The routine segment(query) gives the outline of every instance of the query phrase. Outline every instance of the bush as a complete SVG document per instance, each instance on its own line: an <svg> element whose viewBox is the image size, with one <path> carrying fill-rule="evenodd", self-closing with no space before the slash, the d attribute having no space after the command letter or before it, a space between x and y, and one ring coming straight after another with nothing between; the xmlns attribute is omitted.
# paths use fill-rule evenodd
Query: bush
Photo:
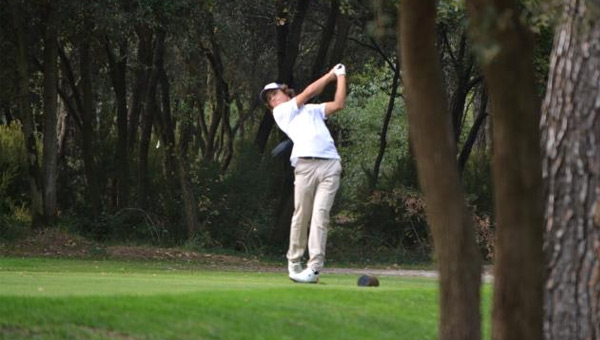
<svg viewBox="0 0 600 340"><path fill-rule="evenodd" d="M29 206L28 192L27 163L27 154L21 129L21 125L17 122L13 122L9 125L0 125L0 215L10 216L18 209Z"/></svg>
<svg viewBox="0 0 600 340"><path fill-rule="evenodd" d="M100 242L121 242L143 244L165 245L173 243L163 221L158 218L157 216L138 208L126 208L113 213L105 212L94 218L81 212L72 214L72 216L63 217L62 224L66 226L68 230L75 233Z"/></svg>
<svg viewBox="0 0 600 340"><path fill-rule="evenodd" d="M241 145L239 154L231 165L226 175L221 174L216 164L201 164L198 170L197 196L201 222L209 232L214 247L219 247L246 252L259 252L263 250L268 239L273 226L272 217L272 195L273 185L276 181L273 163L268 157L264 159L252 145Z"/></svg>
<svg viewBox="0 0 600 340"><path fill-rule="evenodd" d="M0 215L0 243L8 242L8 243L25 237L28 233L30 231L28 226L29 224L24 221L4 215Z"/></svg>
<svg viewBox="0 0 600 340"><path fill-rule="evenodd" d="M376 190L366 200L355 205L351 211L343 211L334 216L330 230L328 245L328 257L338 260L366 262L409 263L429 261L431 250L428 228L424 210L424 201L418 194L412 191L403 189L392 189L390 190Z"/></svg>
<svg viewBox="0 0 600 340"><path fill-rule="evenodd" d="M491 169L491 156L484 150L479 150L475 149L472 153L463 171L463 184L467 196L467 200L475 213L485 215L491 216L493 212L493 189Z"/></svg>

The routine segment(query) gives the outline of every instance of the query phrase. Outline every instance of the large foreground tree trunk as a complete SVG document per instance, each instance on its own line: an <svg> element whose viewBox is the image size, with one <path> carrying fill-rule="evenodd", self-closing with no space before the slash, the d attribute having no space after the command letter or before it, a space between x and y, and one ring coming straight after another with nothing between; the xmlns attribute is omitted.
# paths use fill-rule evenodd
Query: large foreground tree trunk
<svg viewBox="0 0 600 340"><path fill-rule="evenodd" d="M446 97L443 90L441 69L435 44L436 35L435 18L435 0L403 0L400 9L400 46L410 131L414 144L420 183L424 191L427 207L427 217L432 229L433 241L440 274L440 316L439 339L480 339L480 306L481 262L475 239L471 214L465 206L456 159L456 148L452 127L451 117L447 109Z"/></svg>
<svg viewBox="0 0 600 340"><path fill-rule="evenodd" d="M577 340L600 339L600 77L597 73L600 69L600 20L598 15L600 6L592 1L566 0L562 21L557 30L551 59L550 74L541 123L544 151L543 173L547 190L545 220L545 244L547 278L544 299L544 324L545 338L549 340Z"/></svg>
<svg viewBox="0 0 600 340"><path fill-rule="evenodd" d="M543 286L542 225L543 219L540 143L539 134L539 104L535 89L533 61L533 36L521 22L515 1L495 0L470 0L468 4L471 23L471 31L479 50L488 50L480 56L491 99L491 110L494 114L493 173L497 235L495 258L495 282L492 330L494 339L527 340L542 339L542 294Z"/></svg>

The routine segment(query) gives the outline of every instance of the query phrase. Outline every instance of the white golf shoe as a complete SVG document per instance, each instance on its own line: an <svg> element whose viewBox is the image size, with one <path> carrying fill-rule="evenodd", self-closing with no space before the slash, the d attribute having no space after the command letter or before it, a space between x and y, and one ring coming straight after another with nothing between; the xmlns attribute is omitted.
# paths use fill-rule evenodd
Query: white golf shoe
<svg viewBox="0 0 600 340"><path fill-rule="evenodd" d="M290 274L289 276L292 281L299 283L317 283L319 279L319 273L314 271L310 268L306 268L306 269L299 273Z"/></svg>

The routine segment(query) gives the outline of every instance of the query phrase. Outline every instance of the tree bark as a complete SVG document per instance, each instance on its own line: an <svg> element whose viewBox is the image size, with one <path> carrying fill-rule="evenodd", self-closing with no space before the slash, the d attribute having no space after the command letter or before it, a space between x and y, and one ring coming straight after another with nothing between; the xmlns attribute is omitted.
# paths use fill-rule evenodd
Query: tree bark
<svg viewBox="0 0 600 340"><path fill-rule="evenodd" d="M462 175L468 159L474 146L480 131L486 121L486 119L489 115L487 112L487 98L486 89L481 89L482 93L480 96L481 101L479 109L476 117L470 130L467 138L459 155L458 160L459 171Z"/></svg>
<svg viewBox="0 0 600 340"><path fill-rule="evenodd" d="M290 30L286 40L286 48L285 55L282 66L279 70L279 73L277 81L283 83L288 84L291 88L295 88L293 72L296 60L298 56L302 28L310 0L296 0L297 3L293 19L290 25Z"/></svg>
<svg viewBox="0 0 600 340"><path fill-rule="evenodd" d="M127 88L126 75L127 69L127 41L120 41L119 48L120 53L117 57L112 49L109 39L106 37L105 46L109 63L109 69L112 83L117 103L117 147L116 158L116 185L117 189L115 207L118 209L128 206L129 187L128 185L129 171L128 148L127 140L128 132Z"/></svg>
<svg viewBox="0 0 600 340"><path fill-rule="evenodd" d="M29 85L29 72L26 35L24 28L26 27L24 14L20 7L19 1L13 0L10 3L14 30L16 37L17 63L16 67L18 76L17 90L18 96L18 104L27 155L27 162L29 191L31 203L32 227L37 228L41 227L43 222L43 198L42 179L40 171L37 146L35 136L35 123L31 108Z"/></svg>
<svg viewBox="0 0 600 340"><path fill-rule="evenodd" d="M495 208L497 227L497 237L495 253L495 281L492 329L493 339L534 340L542 338L542 293L543 289L542 222L543 217L540 144L539 133L539 107L535 87L533 61L533 36L522 24L516 1L492 0L469 0L468 5L472 35L481 52L482 66L491 99L491 110L494 114L493 179L495 194Z"/></svg>
<svg viewBox="0 0 600 340"><path fill-rule="evenodd" d="M91 206L91 212L93 216L98 216L102 210L101 196L96 165L96 154L95 143L97 139L96 132L94 128L94 122L96 105L92 86L92 59L90 53L91 46L88 39L84 38L79 50L80 54L81 87L83 111L81 114L82 120L82 129L81 133L82 143L82 155L87 184L88 196ZM91 23L88 18L84 18L84 25L86 32L91 33Z"/></svg>
<svg viewBox="0 0 600 340"><path fill-rule="evenodd" d="M467 43L466 34L465 30L461 34L458 49L454 53L447 37L447 32L443 31L444 39L451 57L451 61L454 71L454 86L450 101L450 110L453 121L454 136L457 144L459 143L462 129L466 98L471 90L477 83L479 78L471 79L474 61L469 47Z"/></svg>
<svg viewBox="0 0 600 340"><path fill-rule="evenodd" d="M384 156L387 145L387 133L393 110L400 78L400 64L398 59L396 65L394 69L394 74L392 84L392 88L390 96L386 113L385 113L381 132L380 133L380 137L379 150L376 158L372 176L371 185L370 183L371 192L376 188L379 176L381 164Z"/></svg>
<svg viewBox="0 0 600 340"><path fill-rule="evenodd" d="M563 16L557 29L550 64L550 75L542 112L543 173L546 189L545 226L546 284L544 292L544 335L547 340L579 340L600 339L600 131L600 44L600 21L598 16L600 6L592 1L566 0L564 4Z"/></svg>
<svg viewBox="0 0 600 340"><path fill-rule="evenodd" d="M439 339L480 339L480 306L481 264L472 223L472 217L465 204L456 161L456 146L454 142L451 118L447 108L446 96L443 89L441 69L438 54L436 50L435 1L413 0L403 0L399 9L400 23L399 28L400 48L409 125L416 157L420 183L425 195L428 220L432 230L433 242L440 275L440 316Z"/></svg>
<svg viewBox="0 0 600 340"><path fill-rule="evenodd" d="M63 101L67 107L67 111L74 121L79 130L83 128L83 122L82 113L84 112L84 108L80 93L76 81L72 66L66 54L64 47L60 43L59 45L58 52L64 76L65 76L72 93L69 95L65 88L59 88L58 90Z"/></svg>
<svg viewBox="0 0 600 340"><path fill-rule="evenodd" d="M158 59L162 59L164 54L166 32L161 29L157 29L152 59L153 61L148 81L145 101L146 105L142 117L142 127L139 152L138 177L138 205L143 209L147 208L148 198L150 183L148 164L148 154L150 145L152 130L157 111L157 88L159 76L159 70L154 66Z"/></svg>
<svg viewBox="0 0 600 340"><path fill-rule="evenodd" d="M145 98L147 91L147 85L151 68L152 60L152 30L143 25L136 27L136 34L138 39L136 63L134 70L134 77L128 114L128 134L127 141L129 154L134 154L136 145L138 141L138 134L140 122L140 117L144 109Z"/></svg>
<svg viewBox="0 0 600 340"><path fill-rule="evenodd" d="M339 15L338 17L336 31L336 37L335 42L333 46L329 60L329 65L335 65L341 62L344 52L348 36L350 31L351 25L350 21L346 15Z"/></svg>
<svg viewBox="0 0 600 340"><path fill-rule="evenodd" d="M216 161L216 148L218 128L221 124L225 124L224 119L229 117L230 104L229 101L229 92L228 85L224 78L224 69L221 57L221 49L212 33L210 35L210 49L205 48L205 53L214 74L214 78L215 96L216 104L208 126L204 129L206 133L204 140L203 159L210 161Z"/></svg>
<svg viewBox="0 0 600 340"><path fill-rule="evenodd" d="M58 54L58 27L59 23L58 14L58 5L53 1L48 1L44 3L46 14L45 21L44 50L44 74L43 91L44 113L43 146L43 161L42 165L43 173L43 186L44 218L47 224L53 224L56 216L57 202L57 168L58 152L57 129L57 94L58 72L57 62Z"/></svg>
<svg viewBox="0 0 600 340"><path fill-rule="evenodd" d="M315 59L313 63L312 74L311 80L315 80L322 75L325 71L326 64L325 64L327 55L335 30L336 22L339 15L339 0L331 0L330 10L326 21L324 26L322 30L321 40L319 44L319 48L316 55Z"/></svg>
<svg viewBox="0 0 600 340"><path fill-rule="evenodd" d="M287 38L289 33L290 23L290 19L288 16L289 11L286 7L286 4L284 0L275 0L275 11L276 9L275 17L276 29L277 51L276 50L277 58L277 62L278 70L283 69L283 65L285 60L287 44Z"/></svg>
<svg viewBox="0 0 600 340"><path fill-rule="evenodd" d="M197 208L197 202L189 179L185 161L180 149L176 147L175 130L175 124L172 118L170 103L170 87L167 75L164 69L162 58L155 61L155 66L159 71L159 81L161 89L162 107L160 111L162 114L161 124L162 126L165 145L167 152L167 159L169 162L169 178L172 172L177 178L174 182L179 184L183 200L183 208L188 241L199 235L200 227ZM207 232L202 235L207 236Z"/></svg>
<svg viewBox="0 0 600 340"><path fill-rule="evenodd" d="M289 24L287 17L284 13L281 1L277 2L278 11L277 15L283 19L278 21L277 32L277 39L278 45L277 49L278 63L278 73L277 82L287 84L291 87L294 88L293 69L298 53L302 26L306 12L308 8L309 0L298 0L293 20ZM269 138L274 122L272 115L271 110L266 110L261 122L255 140L255 144L260 152L263 153Z"/></svg>

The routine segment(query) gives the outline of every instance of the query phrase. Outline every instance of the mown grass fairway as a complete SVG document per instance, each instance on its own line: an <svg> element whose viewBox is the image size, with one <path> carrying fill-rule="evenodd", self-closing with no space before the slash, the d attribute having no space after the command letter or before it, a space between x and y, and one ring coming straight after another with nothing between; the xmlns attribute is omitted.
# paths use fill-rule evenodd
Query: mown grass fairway
<svg viewBox="0 0 600 340"><path fill-rule="evenodd" d="M0 339L273 339L435 339L437 331L437 282L429 279L379 277L381 286L377 288L360 288L356 286L357 275L322 275L320 284L304 285L291 283L284 272L273 273L211 271L165 262L143 262L0 258ZM484 320L489 319L490 287L486 286L483 291ZM489 330L486 322L484 332L488 338Z"/></svg>

